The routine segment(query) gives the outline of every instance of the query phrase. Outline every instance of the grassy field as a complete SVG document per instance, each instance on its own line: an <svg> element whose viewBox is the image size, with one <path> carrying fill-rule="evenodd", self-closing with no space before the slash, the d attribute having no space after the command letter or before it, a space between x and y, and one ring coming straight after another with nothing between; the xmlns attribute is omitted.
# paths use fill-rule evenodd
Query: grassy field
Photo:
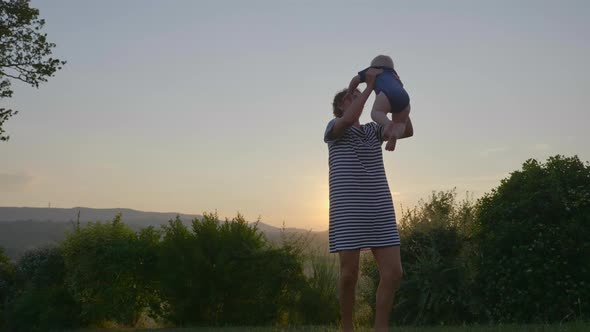
<svg viewBox="0 0 590 332"><path fill-rule="evenodd" d="M389 332L523 332L590 332L590 323L574 323L547 325L506 325L484 326L435 327L391 327ZM122 331L147 332L240 332L244 331L255 332L336 332L340 331L335 327L297 327L287 328L257 327L207 328L206 327L198 328L155 329L145 330L118 330ZM372 328L358 328L356 332L371 332ZM85 330L79 332L95 332L112 331L114 330Z"/></svg>

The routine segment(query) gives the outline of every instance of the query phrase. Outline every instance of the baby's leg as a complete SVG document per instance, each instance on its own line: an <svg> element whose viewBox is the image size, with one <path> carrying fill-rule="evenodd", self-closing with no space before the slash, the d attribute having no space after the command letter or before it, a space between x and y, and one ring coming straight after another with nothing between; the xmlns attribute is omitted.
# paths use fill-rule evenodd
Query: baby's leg
<svg viewBox="0 0 590 332"><path fill-rule="evenodd" d="M384 129L384 134L383 132L384 139L389 139L394 133L394 127L392 126L392 122L387 115L390 111L391 107L388 99L386 95L381 91L376 97L371 113L371 118L377 123L381 125Z"/></svg>
<svg viewBox="0 0 590 332"><path fill-rule="evenodd" d="M385 147L386 151L391 151L395 150L396 143L397 139L402 138L406 128L407 122L409 118L410 106L408 105L402 112L392 113L391 131L392 133Z"/></svg>
<svg viewBox="0 0 590 332"><path fill-rule="evenodd" d="M403 111L396 113L392 113L392 121L395 123L394 128L395 126L394 134L398 139L402 137L405 131L405 130L409 116L410 110L411 108L409 104Z"/></svg>

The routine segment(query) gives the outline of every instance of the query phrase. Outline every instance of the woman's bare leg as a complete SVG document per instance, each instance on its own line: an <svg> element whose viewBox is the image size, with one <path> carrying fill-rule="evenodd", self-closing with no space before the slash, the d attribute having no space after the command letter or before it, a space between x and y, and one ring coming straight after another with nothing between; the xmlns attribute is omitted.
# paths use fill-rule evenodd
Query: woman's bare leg
<svg viewBox="0 0 590 332"><path fill-rule="evenodd" d="M399 246L388 246L390 247L376 248L372 249L373 254L377 262L380 279L377 291L376 298L375 332L388 332L389 318L392 309L395 293L397 290L403 274Z"/></svg>
<svg viewBox="0 0 590 332"><path fill-rule="evenodd" d="M358 278L359 268L359 262L360 250L347 250L339 252L340 262L340 282L339 286L340 294L340 304L343 332L353 332L353 310L355 299L355 291Z"/></svg>

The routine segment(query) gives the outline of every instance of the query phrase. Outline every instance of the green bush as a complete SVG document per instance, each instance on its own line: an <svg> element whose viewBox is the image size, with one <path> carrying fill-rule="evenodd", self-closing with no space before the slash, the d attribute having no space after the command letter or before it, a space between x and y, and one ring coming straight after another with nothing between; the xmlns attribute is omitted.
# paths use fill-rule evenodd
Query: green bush
<svg viewBox="0 0 590 332"><path fill-rule="evenodd" d="M461 203L456 202L456 195L454 191L433 193L429 201L420 203L415 209L405 212L399 224L399 228L402 244L400 248L404 273L400 288L396 293L395 306L391 317L397 324L450 324L466 322L471 319L471 308L474 304L470 292L470 273L466 258L466 252L469 248L469 234L473 220L473 204L468 200ZM364 299L374 307L376 290L379 280L379 275L375 261L371 257L362 261L361 270L364 277L373 281L361 293Z"/></svg>
<svg viewBox="0 0 590 332"><path fill-rule="evenodd" d="M10 331L59 331L78 327L82 325L79 306L65 287L64 281L66 273L62 254L58 248L49 247L31 250L25 253L18 262L16 269L14 286L8 302L7 315L7 326Z"/></svg>
<svg viewBox="0 0 590 332"><path fill-rule="evenodd" d="M532 159L525 162L521 170L514 172L495 189L480 200L478 214L478 288L488 310L487 314L493 321L540 322L588 318L590 310L590 167L575 157L566 158L558 155L550 158L544 164Z"/></svg>
<svg viewBox="0 0 590 332"><path fill-rule="evenodd" d="M144 310L150 306L154 293L151 287L152 281L147 279L150 275L146 274L150 266L155 266L154 257L155 253L150 251L150 241L157 241L157 234L152 230L146 230L139 235L121 222L121 215L119 215L110 223L90 223L67 235L61 246L67 271L66 283L69 291L81 306L83 320L93 324L100 324L106 321L112 321L126 325L133 325Z"/></svg>
<svg viewBox="0 0 590 332"><path fill-rule="evenodd" d="M12 263L8 257L4 253L4 249L0 246L0 329L4 326L5 304L8 298L14 279L14 267Z"/></svg>
<svg viewBox="0 0 590 332"><path fill-rule="evenodd" d="M138 260L135 265L135 272L136 278L139 282L135 285L138 289L138 300L141 304L146 309L149 316L155 319L159 318L163 315L159 287L158 260L160 247L161 231L150 226L140 230L136 235L136 252Z"/></svg>
<svg viewBox="0 0 590 332"><path fill-rule="evenodd" d="M0 248L0 324L12 331L43 331L71 329L112 321L132 326L143 312L177 325L241 325L332 324L337 322L339 312L337 290L338 280L337 257L311 253L304 235L273 246L256 227L248 224L240 214L231 220L220 221L216 214L205 214L202 220L193 220L188 228L178 217L160 230L150 227L135 232L121 222L121 215L107 223L92 223L71 232L58 248L43 248L27 252L14 266ZM590 166L573 157L554 156L543 164L531 159L475 204L469 199L457 202L455 191L438 192L412 210L403 212L399 223L404 278L397 293L392 320L399 324L452 324L472 322L546 322L590 318ZM363 255L360 303L374 305L379 275L373 259Z"/></svg>
<svg viewBox="0 0 590 332"><path fill-rule="evenodd" d="M202 220L193 220L191 231L177 218L164 227L159 259L160 290L164 305L165 318L178 325L258 325L276 322L282 313L293 307L296 300L297 287L303 279L302 266L296 255L283 248L272 248L255 226L249 226L241 215L221 223L216 214L205 214Z"/></svg>
<svg viewBox="0 0 590 332"><path fill-rule="evenodd" d="M339 318L338 288L339 276L337 262L334 255L322 254L316 251L307 258L309 265L309 275L301 286L299 302L298 306L299 322L303 324L324 325L337 323Z"/></svg>

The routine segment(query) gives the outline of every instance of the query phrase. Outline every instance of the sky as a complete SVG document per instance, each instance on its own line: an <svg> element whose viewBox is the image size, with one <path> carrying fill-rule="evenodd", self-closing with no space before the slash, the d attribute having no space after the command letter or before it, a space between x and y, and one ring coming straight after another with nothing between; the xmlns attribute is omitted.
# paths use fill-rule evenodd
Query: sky
<svg viewBox="0 0 590 332"><path fill-rule="evenodd" d="M126 208L148 211L190 213L217 212L222 219L241 213L249 220L260 219L270 225L322 230L328 229L328 151L323 139L325 127L332 118L331 100L376 54L390 54L411 98L414 137L399 142L395 152L384 152L386 172L398 215L435 191L455 188L460 197L468 192L476 198L490 191L531 157L542 161L557 153L590 161L590 93L590 1L509 1L276 1L190 1L108 0L98 1L32 0L32 6L39 9L50 41L57 44L53 54L68 64L38 90L15 82L13 98L0 100L0 105L21 111L4 125L11 139L0 145L0 206ZM371 97L360 122L370 122Z"/></svg>

